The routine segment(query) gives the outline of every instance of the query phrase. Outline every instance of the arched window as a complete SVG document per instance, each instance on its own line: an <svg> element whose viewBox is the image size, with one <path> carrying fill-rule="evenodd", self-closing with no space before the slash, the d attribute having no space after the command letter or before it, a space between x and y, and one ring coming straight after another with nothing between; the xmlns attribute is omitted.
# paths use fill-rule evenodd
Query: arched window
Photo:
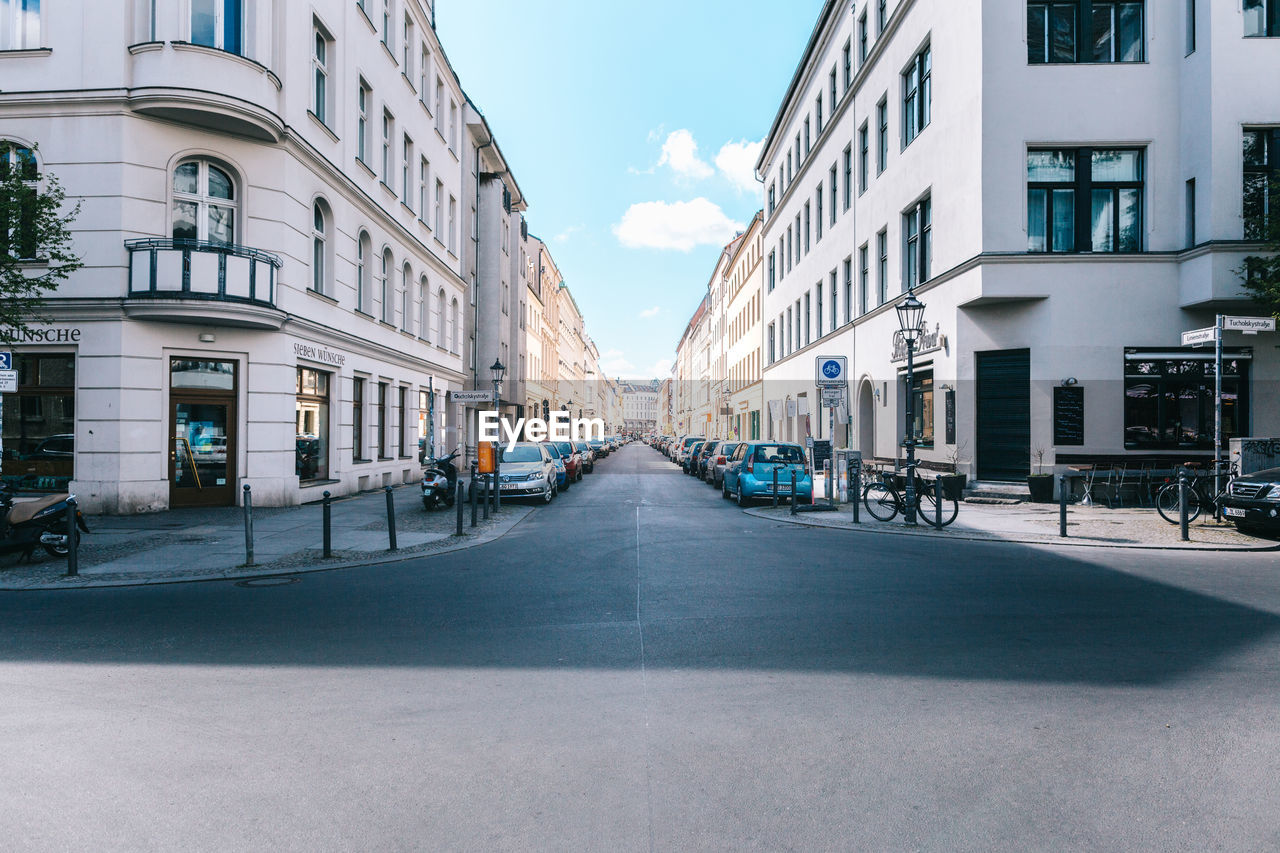
<svg viewBox="0 0 1280 853"><path fill-rule="evenodd" d="M215 243L230 244L235 242L237 199L234 181L227 170L207 160L195 160L179 164L173 174L173 196L172 235L173 239L203 240Z"/></svg>
<svg viewBox="0 0 1280 853"><path fill-rule="evenodd" d="M429 333L429 306L430 302L429 285L426 275L423 275L420 280L418 297L419 301L418 335L421 339L426 340Z"/></svg>
<svg viewBox="0 0 1280 853"><path fill-rule="evenodd" d="M332 226L332 217L325 202L317 199L313 206L313 278L312 289L319 293L329 293L331 289L332 266L331 253L332 242L330 238Z"/></svg>
<svg viewBox="0 0 1280 853"><path fill-rule="evenodd" d="M455 354L459 352L459 305L458 301L455 297L451 303L450 314L451 340L450 351Z"/></svg>
<svg viewBox="0 0 1280 853"><path fill-rule="evenodd" d="M437 318L437 330L435 338L437 346L445 347L447 343L446 330L446 297L444 289L440 288L437 294L436 312Z"/></svg>
<svg viewBox="0 0 1280 853"><path fill-rule="evenodd" d="M381 266L380 279L380 296L382 304L381 315L383 322L392 323L394 318L394 306L391 298L392 280L392 271L394 264L392 251L388 248L383 251Z"/></svg>
<svg viewBox="0 0 1280 853"><path fill-rule="evenodd" d="M3 196L0 200L0 212L0 250L0 254L23 259L35 258L39 253L36 224L39 187L39 168L32 149L10 141L0 140L0 178L6 178L16 171L22 182L22 189L15 190L15 197Z"/></svg>
<svg viewBox="0 0 1280 853"><path fill-rule="evenodd" d="M401 330L406 331L410 331L411 315L409 308L410 304L410 285L412 274L410 265L406 262L402 269L400 297L401 319Z"/></svg>
<svg viewBox="0 0 1280 853"><path fill-rule="evenodd" d="M358 311L369 314L370 274L370 266L372 255L372 249L371 240L367 232L361 231L359 235L357 248L356 307Z"/></svg>

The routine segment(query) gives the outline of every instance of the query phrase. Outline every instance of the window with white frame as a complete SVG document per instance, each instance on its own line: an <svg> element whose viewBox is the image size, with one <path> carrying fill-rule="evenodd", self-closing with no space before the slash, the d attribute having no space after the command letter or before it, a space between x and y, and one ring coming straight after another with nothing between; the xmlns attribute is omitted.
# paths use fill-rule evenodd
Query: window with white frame
<svg viewBox="0 0 1280 853"><path fill-rule="evenodd" d="M408 332L410 328L411 317L410 306L410 284L413 276L410 265L407 261L402 267L401 284L399 292L400 302L401 330Z"/></svg>
<svg viewBox="0 0 1280 853"><path fill-rule="evenodd" d="M382 42L394 58L392 27L392 4L393 0L383 0L382 5L382 23L381 27L382 37Z"/></svg>
<svg viewBox="0 0 1280 853"><path fill-rule="evenodd" d="M402 35L402 72L408 81L413 82L412 52L414 41L414 27L411 15L406 13L404 17Z"/></svg>
<svg viewBox="0 0 1280 853"><path fill-rule="evenodd" d="M444 189L442 181L437 179L435 185L434 212L434 228L436 239L443 243L443 193Z"/></svg>
<svg viewBox="0 0 1280 853"><path fill-rule="evenodd" d="M914 56L909 67L902 75L903 101L903 119L902 123L903 147L909 145L930 122L931 106L931 49L926 46Z"/></svg>
<svg viewBox="0 0 1280 853"><path fill-rule="evenodd" d="M419 165L418 200L418 214L420 219L425 222L428 218L429 190L429 179L430 165L427 157L421 157Z"/></svg>
<svg viewBox="0 0 1280 853"><path fill-rule="evenodd" d="M1244 37L1280 37L1280 0L1243 0L1244 26Z"/></svg>
<svg viewBox="0 0 1280 853"><path fill-rule="evenodd" d="M451 194L449 198L448 217L448 235L447 244L449 252L456 255L457 250L456 241L456 229L455 225L456 219L456 200Z"/></svg>
<svg viewBox="0 0 1280 853"><path fill-rule="evenodd" d="M369 110L371 103L372 95L370 86L361 78L358 83L357 104L358 127L357 134L357 159L368 166L371 144L370 133Z"/></svg>
<svg viewBox="0 0 1280 853"><path fill-rule="evenodd" d="M888 143L888 113L887 96L877 104L878 129L879 133L879 146L877 167L877 174L883 173L887 167Z"/></svg>
<svg viewBox="0 0 1280 853"><path fill-rule="evenodd" d="M239 55L243 53L244 11L244 0L191 0L190 11L190 40L192 44L215 48Z"/></svg>
<svg viewBox="0 0 1280 853"><path fill-rule="evenodd" d="M330 100L331 92L328 84L329 72L329 60L332 53L332 39L317 21L313 25L313 91L312 112L322 124L329 125L332 111Z"/></svg>
<svg viewBox="0 0 1280 853"><path fill-rule="evenodd" d="M383 253L381 262L380 275L381 318L383 322L392 323L394 318L394 307L391 295L391 291L393 287L393 273L394 263L391 248L386 248Z"/></svg>
<svg viewBox="0 0 1280 853"><path fill-rule="evenodd" d="M329 259L330 240L332 219L323 200L317 199L313 206L313 248L312 259L313 275L312 288L315 292L323 294L330 290L331 265Z"/></svg>
<svg viewBox="0 0 1280 853"><path fill-rule="evenodd" d="M411 171L414 160L413 153L413 141L406 133L402 140L401 179L401 199L403 204L412 210L412 202L413 196Z"/></svg>
<svg viewBox="0 0 1280 853"><path fill-rule="evenodd" d="M171 236L175 239L199 240L225 244L234 243L236 235L237 203L236 186L228 170L205 159L182 162L173 172L173 203Z"/></svg>
<svg viewBox="0 0 1280 853"><path fill-rule="evenodd" d="M425 341L429 333L429 307L430 303L429 284L426 274L420 278L418 290L418 336Z"/></svg>
<svg viewBox="0 0 1280 853"><path fill-rule="evenodd" d="M425 107L430 107L429 99L430 95L429 91L431 67L431 56L429 50L425 44L422 44L419 60L419 83L418 87L420 100Z"/></svg>
<svg viewBox="0 0 1280 853"><path fill-rule="evenodd" d="M448 142L450 149L457 152L458 106L451 98L450 102L449 119L449 129Z"/></svg>
<svg viewBox="0 0 1280 853"><path fill-rule="evenodd" d="M903 214L903 235L904 245L903 268L903 291L909 290L930 278L931 254L931 206L930 199L927 195Z"/></svg>
<svg viewBox="0 0 1280 853"><path fill-rule="evenodd" d="M6 180L16 171L21 181L21 188L17 190L18 198L5 197L0 199L0 209L11 215L0 219L0 254L13 258L30 259L36 257L39 251L39 241L36 228L37 209L39 186L39 170L33 149L0 139L0 181Z"/></svg>
<svg viewBox="0 0 1280 853"><path fill-rule="evenodd" d="M0 0L0 50L28 50L42 47L41 14L41 0Z"/></svg>
<svg viewBox="0 0 1280 853"><path fill-rule="evenodd" d="M435 126L436 131L443 136L443 102L444 82L437 74L436 82L434 118Z"/></svg>
<svg viewBox="0 0 1280 853"><path fill-rule="evenodd" d="M365 314L369 313L370 278L371 274L370 264L372 263L372 243L369 234L362 230L357 237L356 302L356 310Z"/></svg>

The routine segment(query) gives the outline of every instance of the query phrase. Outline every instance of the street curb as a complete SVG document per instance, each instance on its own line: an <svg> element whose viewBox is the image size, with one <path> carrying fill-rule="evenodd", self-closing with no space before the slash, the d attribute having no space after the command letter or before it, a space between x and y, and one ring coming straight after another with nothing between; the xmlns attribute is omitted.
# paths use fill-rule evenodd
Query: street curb
<svg viewBox="0 0 1280 853"><path fill-rule="evenodd" d="M1197 551L1243 553L1280 552L1280 544L1264 546L1229 546L1198 544L1172 545L1155 545L1124 543L1102 543L1073 540L1069 537L1051 540L976 535L971 533L939 533L926 525L920 527L914 532L907 529L881 529L877 526L854 527L847 525L829 525L787 516L780 517L769 514L762 508L749 508L741 510L745 514L759 518L807 527L858 533L899 536L921 536L957 540L1056 547L1093 548L1164 551Z"/></svg>
<svg viewBox="0 0 1280 853"><path fill-rule="evenodd" d="M222 570L217 574L194 575L181 577L153 577L92 581L90 576L81 575L71 578L64 574L56 575L48 582L37 585L7 586L0 578L0 593L62 591L188 583L201 583L232 580L236 581L316 573L384 565L428 558L470 549L496 541L507 535L529 517L539 507L528 507L529 511L516 520L506 529L489 538L469 542L465 541L427 551L389 555L378 558L336 563L316 563L272 569L269 565L242 569L235 568Z"/></svg>

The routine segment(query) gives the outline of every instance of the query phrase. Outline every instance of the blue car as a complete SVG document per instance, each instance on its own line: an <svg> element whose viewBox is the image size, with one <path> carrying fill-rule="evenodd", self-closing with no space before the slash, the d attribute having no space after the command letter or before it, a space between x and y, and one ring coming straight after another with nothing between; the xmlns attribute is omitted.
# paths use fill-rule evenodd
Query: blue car
<svg viewBox="0 0 1280 853"><path fill-rule="evenodd" d="M808 467L804 448L798 444L766 441L752 441L740 444L727 461L723 476L722 497L735 499L739 506L748 506L753 500L773 497L773 475L777 470L778 496L811 501L813 485ZM791 479L793 471L796 477L795 494L792 494Z"/></svg>
<svg viewBox="0 0 1280 853"><path fill-rule="evenodd" d="M551 456L555 466L558 491L566 491L570 488L570 483L568 479L565 461L556 444L549 442L544 445Z"/></svg>

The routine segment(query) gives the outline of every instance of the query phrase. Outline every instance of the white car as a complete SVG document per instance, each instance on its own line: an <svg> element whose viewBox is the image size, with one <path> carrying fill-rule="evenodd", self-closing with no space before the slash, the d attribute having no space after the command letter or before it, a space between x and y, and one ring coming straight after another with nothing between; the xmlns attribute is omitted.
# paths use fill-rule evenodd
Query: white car
<svg viewBox="0 0 1280 853"><path fill-rule="evenodd" d="M517 497L540 497L544 503L550 503L558 493L556 468L554 460L544 444L530 442L520 442L511 447L504 446L499 449L500 461L498 478L500 491L504 498Z"/></svg>

